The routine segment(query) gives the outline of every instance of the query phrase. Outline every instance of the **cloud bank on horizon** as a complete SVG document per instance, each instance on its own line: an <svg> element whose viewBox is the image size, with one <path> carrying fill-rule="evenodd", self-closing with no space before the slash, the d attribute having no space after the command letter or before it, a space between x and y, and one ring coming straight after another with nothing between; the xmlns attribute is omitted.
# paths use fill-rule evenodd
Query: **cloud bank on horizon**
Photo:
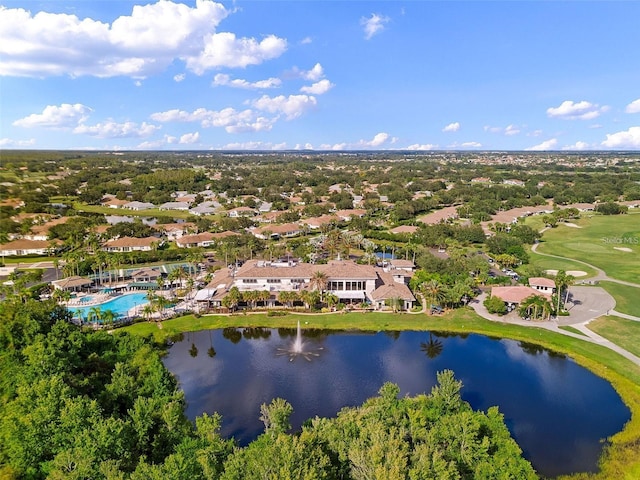
<svg viewBox="0 0 640 480"><path fill-rule="evenodd" d="M10 0L6 6L0 2L0 79L2 83L0 148L89 149L378 150L640 150L640 50L632 46L640 44L640 3L510 2L507 8L494 2L409 2L405 4L370 2L216 2L212 0L178 0L99 2Z"/></svg>

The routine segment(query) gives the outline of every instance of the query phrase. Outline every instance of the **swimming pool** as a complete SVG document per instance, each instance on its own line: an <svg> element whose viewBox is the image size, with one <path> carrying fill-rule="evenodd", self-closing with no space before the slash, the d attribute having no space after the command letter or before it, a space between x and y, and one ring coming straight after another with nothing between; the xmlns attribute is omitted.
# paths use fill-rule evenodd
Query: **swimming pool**
<svg viewBox="0 0 640 480"><path fill-rule="evenodd" d="M149 303L146 293L134 293L116 297L106 302L88 307L72 307L68 309L75 314L73 316L80 317L86 320L92 308L99 308L103 311L110 310L114 311L119 316L126 316L127 312L132 308Z"/></svg>

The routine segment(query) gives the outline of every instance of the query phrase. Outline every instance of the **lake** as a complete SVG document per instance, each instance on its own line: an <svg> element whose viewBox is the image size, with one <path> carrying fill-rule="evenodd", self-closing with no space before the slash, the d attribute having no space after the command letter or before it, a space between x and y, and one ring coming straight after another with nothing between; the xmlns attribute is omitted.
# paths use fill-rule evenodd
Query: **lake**
<svg viewBox="0 0 640 480"><path fill-rule="evenodd" d="M611 385L568 358L529 344L477 335L450 335L439 332L389 332L379 333L315 331L303 332L304 349L315 355L291 357L283 352L292 346L295 330L243 329L227 329L187 333L171 347L163 362L177 377L188 401L186 413L192 419L204 412L218 412L223 416L222 435L235 438L243 446L262 433L263 425L259 419L260 405L278 397L285 398L295 409L290 421L296 430L303 421L314 416L333 417L342 407L359 405L366 399L375 395L384 382L391 381L400 387L403 396L430 392L436 380L436 372L450 368L463 383L462 396L475 409L487 410L491 406L498 406L511 433L538 472L545 476L597 470L597 462L603 447L601 440L621 430L630 417L629 411Z"/></svg>

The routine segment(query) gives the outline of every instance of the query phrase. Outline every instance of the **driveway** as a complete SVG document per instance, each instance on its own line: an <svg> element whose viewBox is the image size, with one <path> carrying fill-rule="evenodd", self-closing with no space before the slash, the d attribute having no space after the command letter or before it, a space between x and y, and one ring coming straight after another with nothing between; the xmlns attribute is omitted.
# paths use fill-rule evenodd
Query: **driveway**
<svg viewBox="0 0 640 480"><path fill-rule="evenodd" d="M569 300L565 306L571 315L564 317L558 317L557 323L560 325L569 325L579 323L584 323L595 318L608 314L615 306L615 299L601 287L577 286L574 285L569 288Z"/></svg>
<svg viewBox="0 0 640 480"><path fill-rule="evenodd" d="M483 304L486 294L483 294L469 304L480 316L491 320L530 326L567 325L586 323L591 320L607 314L615 308L615 300L602 287L570 286L569 302L565 305L571 315L558 317L556 320L546 321L531 321L523 320L515 311L503 316L489 314Z"/></svg>

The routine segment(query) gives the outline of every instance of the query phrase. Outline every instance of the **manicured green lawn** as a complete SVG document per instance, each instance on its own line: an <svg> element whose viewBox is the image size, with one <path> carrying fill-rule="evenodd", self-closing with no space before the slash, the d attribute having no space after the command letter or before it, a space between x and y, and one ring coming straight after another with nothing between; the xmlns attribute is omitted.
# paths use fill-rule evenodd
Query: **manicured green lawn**
<svg viewBox="0 0 640 480"><path fill-rule="evenodd" d="M593 321L588 324L588 328L618 345L637 356L640 357L640 326L640 322L625 319L613 316L605 316Z"/></svg>
<svg viewBox="0 0 640 480"><path fill-rule="evenodd" d="M611 277L640 284L640 212L634 212L624 215L604 216L598 215L588 216L574 221L580 228L569 227L561 224L556 228L545 231L538 249L538 252L562 256L583 261L602 269Z"/></svg>
<svg viewBox="0 0 640 480"><path fill-rule="evenodd" d="M599 282L599 286L603 287L607 292L613 296L616 302L615 310L622 313L635 316L640 317L640 288L636 288L631 286L623 285L612 282Z"/></svg>
<svg viewBox="0 0 640 480"><path fill-rule="evenodd" d="M583 271L588 274L585 276L576 277L576 280L586 279L597 274L594 269L590 268L583 264L574 261L548 257L529 251L530 261L531 264L538 266L544 270L553 270L576 271Z"/></svg>
<svg viewBox="0 0 640 480"><path fill-rule="evenodd" d="M573 327L569 326L559 326L558 328L562 330L563 330L577 334L581 335L586 336L583 332Z"/></svg>

